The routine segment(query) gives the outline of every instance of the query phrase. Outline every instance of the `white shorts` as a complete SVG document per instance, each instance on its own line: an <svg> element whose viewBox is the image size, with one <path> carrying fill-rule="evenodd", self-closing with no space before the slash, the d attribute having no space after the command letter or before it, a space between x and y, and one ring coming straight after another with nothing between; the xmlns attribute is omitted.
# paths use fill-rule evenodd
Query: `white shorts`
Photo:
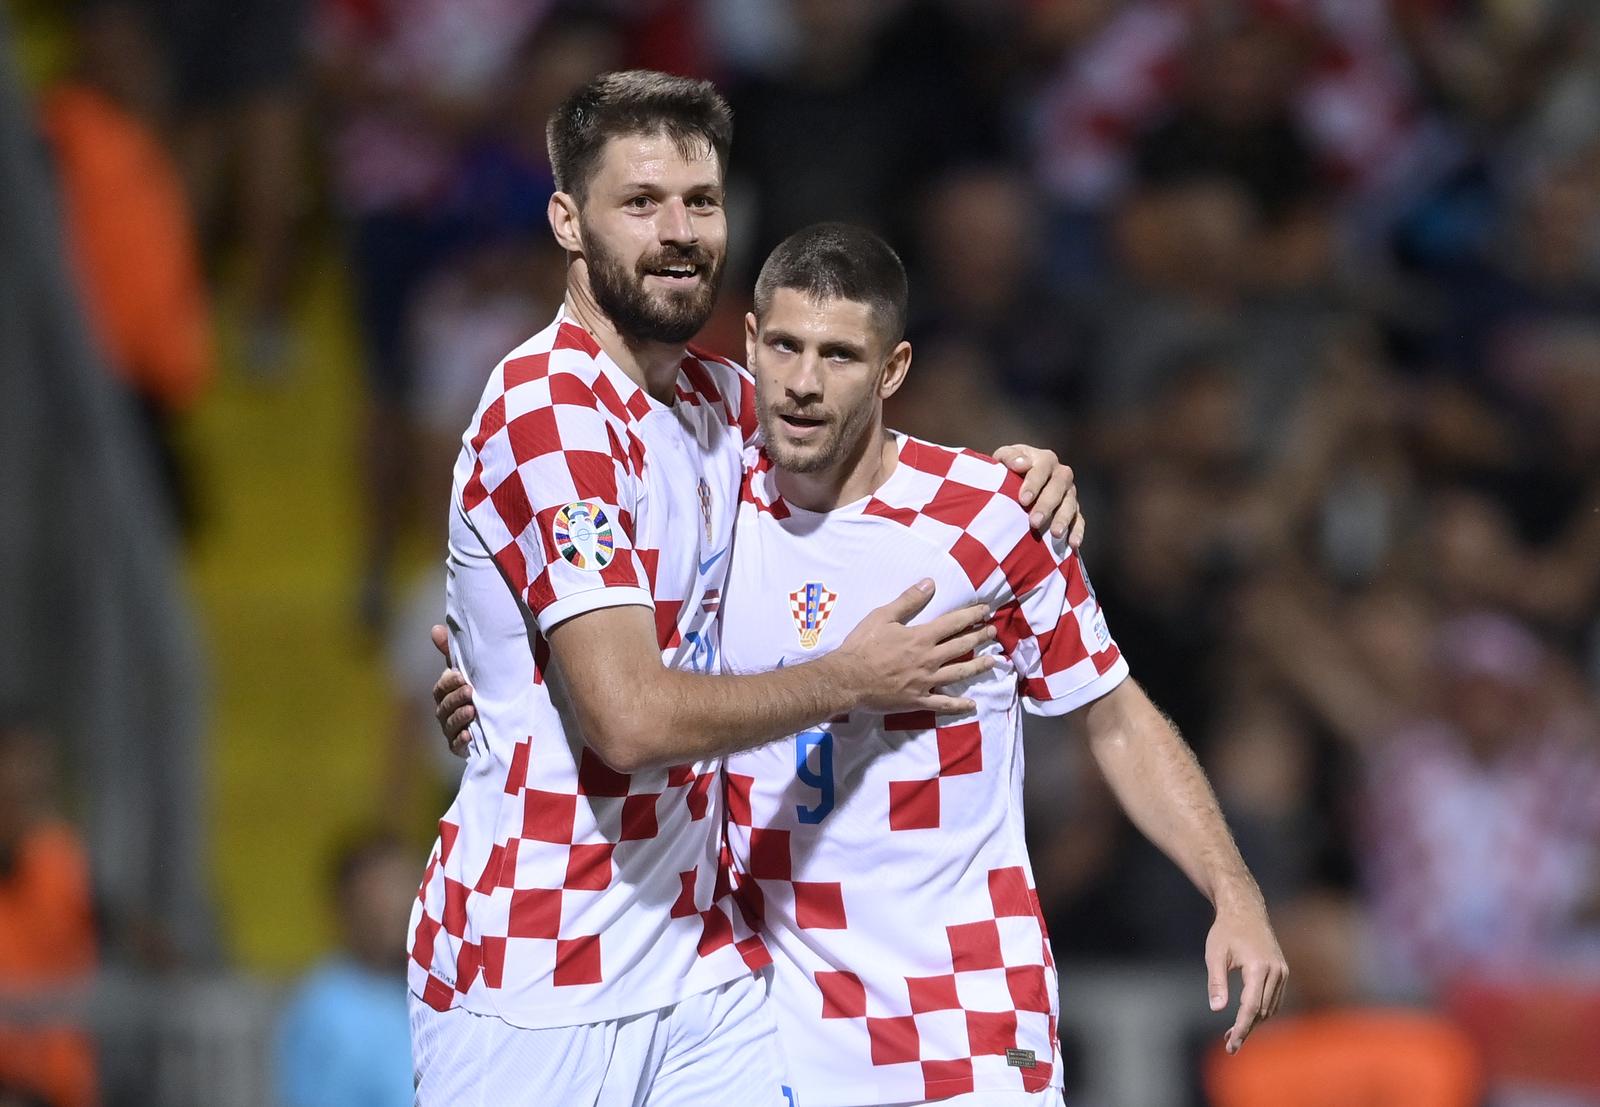
<svg viewBox="0 0 1600 1107"><path fill-rule="evenodd" d="M441 1013L414 996L409 997L416 1107L515 1107L558 1104L562 1107L785 1107L791 1100L767 997L767 977L743 976L720 987L685 998L673 1006L607 1022L541 1029L526 1029L457 1008Z"/></svg>
<svg viewBox="0 0 1600 1107"><path fill-rule="evenodd" d="M921 1104L902 1105L905 1107L1062 1107L1064 1100L1061 1088L1047 1088L1038 1092L1015 1090L980 1091L962 1094L935 1101L925 1101Z"/></svg>

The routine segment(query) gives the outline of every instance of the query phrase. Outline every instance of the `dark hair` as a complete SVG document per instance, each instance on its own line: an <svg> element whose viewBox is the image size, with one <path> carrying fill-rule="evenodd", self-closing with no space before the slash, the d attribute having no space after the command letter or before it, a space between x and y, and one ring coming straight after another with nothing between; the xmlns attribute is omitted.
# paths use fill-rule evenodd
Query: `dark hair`
<svg viewBox="0 0 1600 1107"><path fill-rule="evenodd" d="M778 289L793 289L819 300L839 299L865 303L872 308L891 347L903 338L907 321L908 279L901 259L882 237L867 229L844 223L830 222L811 225L789 236L772 251L758 275L753 296L757 320L764 318Z"/></svg>
<svg viewBox="0 0 1600 1107"><path fill-rule="evenodd" d="M572 194L581 203L607 140L623 136L665 134L687 158L707 145L715 152L720 166L725 172L732 134L732 111L711 83L647 70L630 70L603 74L580 86L555 109L547 124L547 147L557 190Z"/></svg>

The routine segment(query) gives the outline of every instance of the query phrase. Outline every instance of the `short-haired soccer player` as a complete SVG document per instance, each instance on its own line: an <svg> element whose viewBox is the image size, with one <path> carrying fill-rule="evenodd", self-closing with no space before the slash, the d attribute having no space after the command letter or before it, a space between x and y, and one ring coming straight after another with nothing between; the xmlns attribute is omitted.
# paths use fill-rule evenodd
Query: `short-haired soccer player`
<svg viewBox="0 0 1600 1107"><path fill-rule="evenodd" d="M748 455L723 617L723 665L729 670L763 670L830 653L910 574L930 574L939 585L935 609L975 601L994 608L999 640L981 649L998 663L962 686L975 708L966 712L846 713L785 740L726 757L728 832L742 907L761 928L774 959L772 1006L797 1099L810 1107L874 1104L1045 1104L1062 1101L1056 975L1022 832L1021 711L1062 717L1071 737L1088 743L1124 810L1217 907L1204 952L1212 1009L1226 1007L1230 970L1242 973L1239 1011L1226 1037L1231 1052L1279 1005L1288 972L1263 905L1193 754L1128 674L1079 559L1064 543L1036 536L1013 498L1014 478L989 458L892 433L883 426L883 404L910 371L904 268L880 237L843 224L820 224L786 239L763 265L745 332L765 444ZM448 677L437 695L459 687Z"/></svg>
<svg viewBox="0 0 1600 1107"><path fill-rule="evenodd" d="M939 693L994 663L972 652L995 635L974 603L907 626L932 597L931 585L907 588L825 658L770 673L732 678L718 673L719 609L741 477L741 448L756 426L752 383L731 364L685 350L710 313L726 251L722 185L732 123L726 103L705 83L638 71L604 75L579 89L553 113L547 139L558 188L548 207L552 231L569 256L566 301L558 318L493 371L454 468L446 605L452 655L477 687L478 719L472 755L428 863L410 929L413 1051L419 1104L752 1104L781 1102L782 1075L758 969L770 960L758 936L739 939L728 910L719 756L858 710L958 710L972 701ZM1042 466L1060 484L1052 454Z"/></svg>
<svg viewBox="0 0 1600 1107"><path fill-rule="evenodd" d="M999 638L979 651L997 664L961 686L975 708L960 712L847 713L780 741L726 758L728 832L742 903L775 957L771 998L793 1090L804 1107L925 1103L1060 1104L1057 977L1023 838L1021 712L1061 717L1068 736L1087 743L1126 813L1214 902L1217 918L1204 946L1212 1009L1226 1006L1230 970L1242 971L1241 1004L1226 1041L1230 1053L1278 1006L1288 973L1257 888L1239 855L1204 776L1185 743L1130 677L1078 558L1067 545L1032 533L1006 468L983 456L916 440L884 428L882 406L911 369L911 347L902 339L907 297L905 270L886 242L860 228L825 223L792 235L766 260L745 328L765 446L749 453L724 604L723 665L731 672L793 666L837 650L908 573L937 581L935 609L977 602L994 609Z"/></svg>
<svg viewBox="0 0 1600 1107"><path fill-rule="evenodd" d="M980 602L994 610L1000 640L981 649L999 663L962 686L975 711L881 716L857 712L727 760L729 843L776 962L772 996L794 1086L807 1107L920 1102L976 1093L973 1103L1060 1103L1055 972L1023 839L1021 711L1062 717L1066 734L1087 742L1126 814L1211 898L1218 914L1205 948L1213 1006L1221 1006L1230 968L1242 968L1241 1008L1227 1038L1230 1051L1278 1004L1286 970L1256 886L1242 861L1202 772L1184 742L1129 675L1075 552L1032 532L1004 467L980 455L923 442L884 429L882 401L904 382L913 353L903 338L907 296L905 271L889 246L868 230L827 223L790 236L764 263L746 325L748 366L755 377L764 451L747 470L725 603L723 666L733 672L796 664L839 645L905 572L934 578L938 607Z"/></svg>

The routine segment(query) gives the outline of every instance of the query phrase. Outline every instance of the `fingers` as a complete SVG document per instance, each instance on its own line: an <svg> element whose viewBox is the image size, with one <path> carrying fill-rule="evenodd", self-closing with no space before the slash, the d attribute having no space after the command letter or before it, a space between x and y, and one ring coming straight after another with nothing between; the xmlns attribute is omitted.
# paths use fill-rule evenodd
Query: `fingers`
<svg viewBox="0 0 1600 1107"><path fill-rule="evenodd" d="M436 716L442 722L449 716L464 707L471 707L473 700L473 690L457 670L447 670L435 687Z"/></svg>
<svg viewBox="0 0 1600 1107"><path fill-rule="evenodd" d="M1051 451L1029 449L1030 468L1024 473L1022 488L1019 494L1019 502L1034 509L1035 525L1050 517L1059 501L1060 492L1064 490L1064 485L1058 487L1055 497L1051 499L1050 488L1057 466L1057 456Z"/></svg>
<svg viewBox="0 0 1600 1107"><path fill-rule="evenodd" d="M437 709L447 697L468 685L463 673L455 668L446 668L440 675L433 688L433 698ZM467 694L470 699L470 687Z"/></svg>
<svg viewBox="0 0 1600 1107"><path fill-rule="evenodd" d="M434 647L449 661L447 629L443 625L435 624L430 628L430 636Z"/></svg>
<svg viewBox="0 0 1600 1107"><path fill-rule="evenodd" d="M961 660L968 659L979 649L997 639L998 632L991 624L985 623L958 636L940 642L933 653L934 660L941 666Z"/></svg>
<svg viewBox="0 0 1600 1107"><path fill-rule="evenodd" d="M451 752L457 756L465 758L469 755L472 736L469 728L471 723L475 718L475 710L470 705L453 713L441 722L446 734Z"/></svg>
<svg viewBox="0 0 1600 1107"><path fill-rule="evenodd" d="M932 598L935 590L934 582L928 578L924 578L880 609L894 622L907 623L926 607Z"/></svg>
<svg viewBox="0 0 1600 1107"><path fill-rule="evenodd" d="M1266 1019L1276 1015L1282 1003L1286 989L1288 975L1288 969L1286 964L1280 962L1269 969L1268 988L1268 998L1262 1018Z"/></svg>
<svg viewBox="0 0 1600 1107"><path fill-rule="evenodd" d="M933 637L934 641L943 641L962 634L987 618L989 611L988 605L981 603L973 603L954 610L929 621L926 627Z"/></svg>
<svg viewBox="0 0 1600 1107"><path fill-rule="evenodd" d="M941 687L960 683L993 669L999 660L990 654L945 665L934 674L934 686Z"/></svg>
<svg viewBox="0 0 1600 1107"><path fill-rule="evenodd" d="M1036 529L1042 529L1047 521L1056 538L1062 537L1076 513L1077 501L1073 485L1072 471L1066 465L1054 465L1048 474L1048 478L1030 519Z"/></svg>
<svg viewBox="0 0 1600 1107"><path fill-rule="evenodd" d="M953 697L935 693L931 693L915 702L918 708L938 714L953 715L967 715L976 711L976 702L966 697Z"/></svg>
<svg viewBox="0 0 1600 1107"><path fill-rule="evenodd" d="M1221 948L1213 950L1208 943L1205 959L1207 974L1209 1006L1212 1011L1222 1011L1229 1001L1229 980L1225 955Z"/></svg>
<svg viewBox="0 0 1600 1107"><path fill-rule="evenodd" d="M1080 511L1073 521L1068 539L1068 543L1073 550L1080 550L1085 534L1085 522L1082 514Z"/></svg>
<svg viewBox="0 0 1600 1107"><path fill-rule="evenodd" d="M1240 1005L1237 1017L1226 1038L1227 1053L1233 1054L1237 1052L1259 1019L1263 1008L1268 973L1264 962L1255 962L1244 968Z"/></svg>

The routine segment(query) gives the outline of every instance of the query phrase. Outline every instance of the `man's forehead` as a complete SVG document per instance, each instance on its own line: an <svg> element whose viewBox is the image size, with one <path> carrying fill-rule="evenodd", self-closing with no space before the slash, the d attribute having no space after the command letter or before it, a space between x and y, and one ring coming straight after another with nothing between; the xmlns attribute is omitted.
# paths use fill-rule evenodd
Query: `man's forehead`
<svg viewBox="0 0 1600 1107"><path fill-rule="evenodd" d="M721 165L711 144L702 138L692 137L684 143L663 132L642 132L617 136L607 140L601 154L600 173L618 181L657 181L679 176L699 178L696 183L721 184Z"/></svg>
<svg viewBox="0 0 1600 1107"><path fill-rule="evenodd" d="M848 333L853 337L863 337L871 333L874 311L870 304L837 296L819 295L801 289L781 287L776 289L762 323L765 327L802 328L810 331Z"/></svg>

